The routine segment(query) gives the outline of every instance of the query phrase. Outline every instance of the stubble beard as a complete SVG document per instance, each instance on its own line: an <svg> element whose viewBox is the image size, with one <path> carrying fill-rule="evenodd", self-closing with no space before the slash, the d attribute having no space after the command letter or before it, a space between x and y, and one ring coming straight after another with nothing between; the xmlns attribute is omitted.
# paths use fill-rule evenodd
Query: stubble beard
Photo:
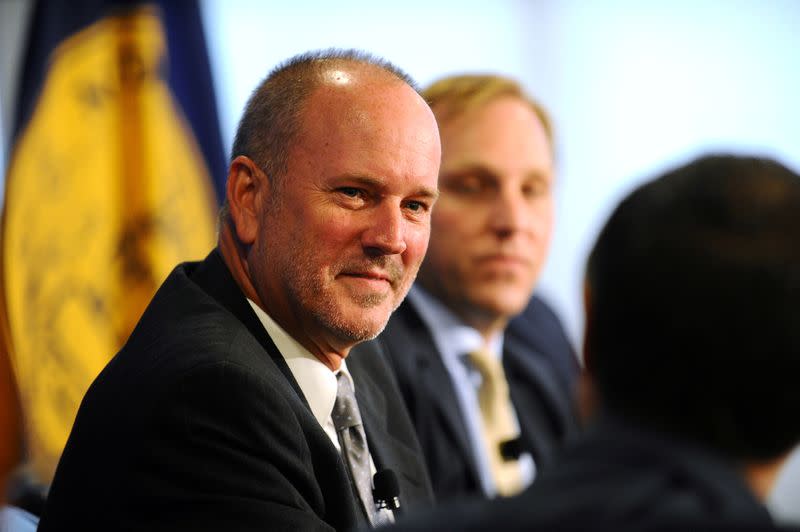
<svg viewBox="0 0 800 532"><path fill-rule="evenodd" d="M293 299L304 312L310 313L317 324L341 340L354 345L374 338L384 330L390 316L403 300L417 273L416 268L409 279L404 278L402 268L393 263L385 256L362 259L359 264L368 263L389 270L394 280L391 290L387 293L348 294L344 296L358 308L367 311L383 305L389 298L393 299L390 310L380 322L370 319L364 314L356 314L354 307L347 308L331 291L336 273L349 270L351 261L344 261L340 264L335 264L330 266L331 278L318 270L319 265L312 260L311 254L296 248L290 253L292 268L285 271L285 284Z"/></svg>

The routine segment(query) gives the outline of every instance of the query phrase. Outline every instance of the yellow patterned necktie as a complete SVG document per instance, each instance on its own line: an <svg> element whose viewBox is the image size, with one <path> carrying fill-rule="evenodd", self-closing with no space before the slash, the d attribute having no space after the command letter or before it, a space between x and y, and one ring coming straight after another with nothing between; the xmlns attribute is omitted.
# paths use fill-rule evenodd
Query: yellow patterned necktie
<svg viewBox="0 0 800 532"><path fill-rule="evenodd" d="M518 459L508 460L501 455L501 443L518 438L519 434L513 415L507 380L500 360L486 349L469 353L470 361L482 377L478 395L481 412L483 439L487 452L492 473L498 493L503 496L510 496L520 492L523 487L522 473Z"/></svg>

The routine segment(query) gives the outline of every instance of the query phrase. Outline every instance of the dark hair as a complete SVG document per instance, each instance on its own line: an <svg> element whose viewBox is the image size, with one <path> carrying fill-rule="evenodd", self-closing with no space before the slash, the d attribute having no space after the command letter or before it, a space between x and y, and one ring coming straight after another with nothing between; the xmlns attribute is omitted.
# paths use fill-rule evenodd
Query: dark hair
<svg viewBox="0 0 800 532"><path fill-rule="evenodd" d="M231 155L231 160L240 155L248 156L273 180L282 178L286 171L289 148L300 128L300 118L305 100L321 83L323 74L331 68L354 65L371 66L407 84L417 91L417 86L410 76L388 61L359 50L328 49L308 52L293 57L273 69L254 91L247 102L237 130Z"/></svg>
<svg viewBox="0 0 800 532"><path fill-rule="evenodd" d="M714 448L735 459L773 459L800 441L800 386L797 381L800 370L800 176L770 159L729 156L707 156L674 170L638 188L619 205L603 229L589 258L587 276L590 297L587 312L587 368L595 377L600 397L609 410L655 428L679 434Z"/></svg>

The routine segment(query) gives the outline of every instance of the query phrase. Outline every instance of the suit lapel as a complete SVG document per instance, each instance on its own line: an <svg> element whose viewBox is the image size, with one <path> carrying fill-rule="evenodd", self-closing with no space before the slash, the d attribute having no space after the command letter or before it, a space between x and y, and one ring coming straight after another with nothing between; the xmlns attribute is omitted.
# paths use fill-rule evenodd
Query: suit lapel
<svg viewBox="0 0 800 532"><path fill-rule="evenodd" d="M477 467L474 460L473 452L460 405L457 398L457 393L449 374L432 343L427 351L417 351L418 360L419 376L423 386L429 391L429 396L433 403L432 407L438 410L447 428L454 436L459 451L465 458L474 474L479 478Z"/></svg>
<svg viewBox="0 0 800 532"><path fill-rule="evenodd" d="M465 422L452 380L438 352L430 332L412 305L407 299L398 309L393 317L393 327L386 330L381 337L396 359L404 364L405 379L419 382L419 387L425 391L424 397L430 401L425 408L436 412L439 418L443 420L445 430L452 434L456 447L453 452L459 452L468 464L476 479L479 476Z"/></svg>
<svg viewBox="0 0 800 532"><path fill-rule="evenodd" d="M557 384L557 378L552 367L544 360L512 338L506 337L504 352L504 366L509 384L511 398L517 412L523 440L537 461L547 461L552 453L557 440L562 440L572 429L568 421L574 418L569 398Z"/></svg>
<svg viewBox="0 0 800 532"><path fill-rule="evenodd" d="M347 366L355 381L356 396L367 436L370 451L377 470L390 469L397 475L401 490L401 494L406 503L413 501L424 501L430 499L430 488L420 452L406 442L414 441L413 429L408 423L400 395L378 343L374 342L367 342L356 347L347 358ZM400 422L405 419L405 426Z"/></svg>
<svg viewBox="0 0 800 532"><path fill-rule="evenodd" d="M225 264L216 247L197 267L190 275L191 280L197 284L219 303L236 317L258 341L273 360L306 407L310 409L307 401L285 360L258 318Z"/></svg>

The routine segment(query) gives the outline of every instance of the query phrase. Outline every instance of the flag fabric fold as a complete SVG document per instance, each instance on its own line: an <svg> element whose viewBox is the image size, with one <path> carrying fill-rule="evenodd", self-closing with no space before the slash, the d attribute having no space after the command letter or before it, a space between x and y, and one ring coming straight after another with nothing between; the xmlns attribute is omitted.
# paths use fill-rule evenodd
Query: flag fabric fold
<svg viewBox="0 0 800 532"><path fill-rule="evenodd" d="M152 2L81 0L70 2L38 2L33 11L19 96L14 142L7 176L2 225L1 269L4 346L16 379L24 422L26 448L34 474L44 482L49 482L72 425L79 403L92 380L123 344L160 283L178 262L202 258L214 244L216 195L213 177L224 178L224 161L199 8L195 1Z"/></svg>

